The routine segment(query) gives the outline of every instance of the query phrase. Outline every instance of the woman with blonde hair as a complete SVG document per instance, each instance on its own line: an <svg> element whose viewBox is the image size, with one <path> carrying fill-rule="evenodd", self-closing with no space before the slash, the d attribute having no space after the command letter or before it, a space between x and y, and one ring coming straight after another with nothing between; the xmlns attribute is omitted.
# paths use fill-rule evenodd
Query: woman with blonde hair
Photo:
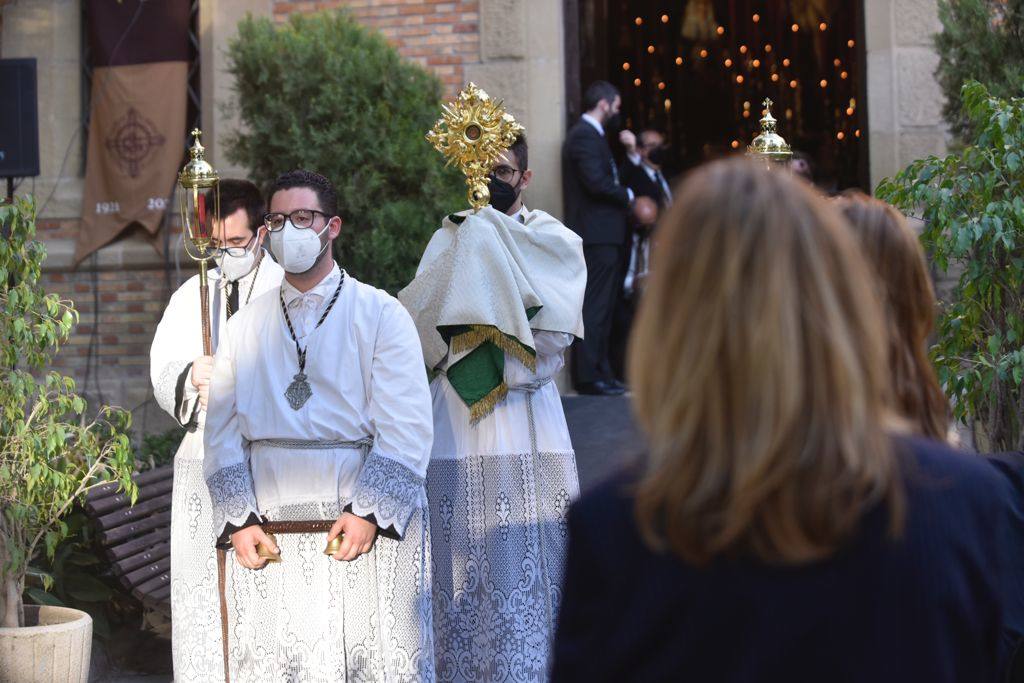
<svg viewBox="0 0 1024 683"><path fill-rule="evenodd" d="M837 202L875 273L883 301L889 374L893 385L895 408L918 434L940 441L948 440L950 427L950 408L927 354L927 339L934 329L936 301L923 250L917 236L899 211L887 203L858 192L849 192L840 197Z"/></svg>
<svg viewBox="0 0 1024 683"><path fill-rule="evenodd" d="M570 549L552 674L555 681L982 681L996 678L1004 552L997 542L1006 519L1008 491L990 467L932 442L893 435L883 316L869 269L836 209L799 180L734 159L699 168L679 189L673 207L660 224L651 278L634 329L628 360L635 412L649 444L642 466L584 495L569 514Z"/></svg>

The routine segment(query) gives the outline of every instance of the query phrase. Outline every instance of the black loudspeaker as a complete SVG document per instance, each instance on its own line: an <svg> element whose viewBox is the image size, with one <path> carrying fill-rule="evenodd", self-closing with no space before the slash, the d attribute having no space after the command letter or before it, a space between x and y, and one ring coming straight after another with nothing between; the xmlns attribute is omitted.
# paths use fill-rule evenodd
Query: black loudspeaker
<svg viewBox="0 0 1024 683"><path fill-rule="evenodd" d="M0 59L0 90L4 101L0 109L0 177L25 177L40 175L36 64L35 58L17 59Z"/></svg>

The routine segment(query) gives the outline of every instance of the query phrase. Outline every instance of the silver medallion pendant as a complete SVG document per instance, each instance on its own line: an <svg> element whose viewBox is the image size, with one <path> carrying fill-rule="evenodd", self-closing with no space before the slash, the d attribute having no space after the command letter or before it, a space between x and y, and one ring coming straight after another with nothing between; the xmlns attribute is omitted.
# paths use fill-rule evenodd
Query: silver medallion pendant
<svg viewBox="0 0 1024 683"><path fill-rule="evenodd" d="M305 373L301 371L294 376L293 380L287 388L285 392L285 396L292 409L297 411L305 404L312 395L312 391Z"/></svg>

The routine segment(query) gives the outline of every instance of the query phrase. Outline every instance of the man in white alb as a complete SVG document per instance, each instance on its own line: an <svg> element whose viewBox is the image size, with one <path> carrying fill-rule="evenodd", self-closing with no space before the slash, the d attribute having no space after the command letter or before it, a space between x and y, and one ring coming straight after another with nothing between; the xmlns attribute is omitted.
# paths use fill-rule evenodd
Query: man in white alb
<svg viewBox="0 0 1024 683"><path fill-rule="evenodd" d="M429 533L424 481L432 438L430 399L417 335L409 315L394 298L351 277L335 264L330 249L341 228L335 192L327 178L308 171L292 171L279 177L270 193L266 221L272 250L287 273L280 289L262 296L230 321L215 360L207 421L205 473L214 507L214 529L221 543L230 542L236 562L227 562L226 596L231 681L433 681ZM324 544L342 538L327 557Z"/></svg>
<svg viewBox="0 0 1024 683"><path fill-rule="evenodd" d="M549 650L559 605L566 544L565 514L578 493L576 464L559 393L552 379L563 365L563 353L575 338L583 337L582 309L586 274L581 238L546 213L525 208L521 195L531 181L525 135L520 135L492 168L489 185L491 204L476 213L461 213L446 219L425 250L416 279L398 295L417 323L428 368L437 373L432 385L435 438L427 480L434 562L434 622L438 680L537 682L547 680Z"/></svg>
<svg viewBox="0 0 1024 683"><path fill-rule="evenodd" d="M175 456L171 517L171 575L172 653L175 682L209 683L223 680L223 670L210 497L203 476L203 431L213 357L203 355L198 274L184 283L172 296L158 326L151 349L151 379L158 404L188 430ZM214 245L218 250L217 267L210 272L211 337L215 349L226 320L255 297L279 286L284 272L263 250L264 201L258 188L249 181L225 179L220 184L222 222L213 226Z"/></svg>

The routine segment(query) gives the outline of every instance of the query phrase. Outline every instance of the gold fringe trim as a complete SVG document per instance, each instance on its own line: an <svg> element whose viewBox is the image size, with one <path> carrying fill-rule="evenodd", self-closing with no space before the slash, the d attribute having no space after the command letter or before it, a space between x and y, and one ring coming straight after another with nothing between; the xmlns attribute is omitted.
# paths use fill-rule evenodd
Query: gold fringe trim
<svg viewBox="0 0 1024 683"><path fill-rule="evenodd" d="M484 397L475 403L470 408L471 423L476 423L493 412L497 405L507 397L508 389L506 382L502 381L499 385L492 390Z"/></svg>
<svg viewBox="0 0 1024 683"><path fill-rule="evenodd" d="M536 371L536 356L532 354L521 344L492 326L485 326L471 325L470 330L452 338L449 345L451 353L456 354L471 350L488 340L504 352L517 359L531 371Z"/></svg>

